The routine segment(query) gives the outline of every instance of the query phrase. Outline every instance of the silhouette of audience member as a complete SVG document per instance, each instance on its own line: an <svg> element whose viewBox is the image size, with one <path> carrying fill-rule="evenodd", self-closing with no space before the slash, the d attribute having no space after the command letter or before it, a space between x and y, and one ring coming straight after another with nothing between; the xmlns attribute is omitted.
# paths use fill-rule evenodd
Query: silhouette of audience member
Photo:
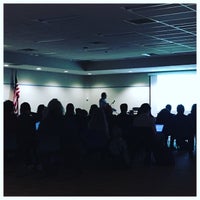
<svg viewBox="0 0 200 200"><path fill-rule="evenodd" d="M120 105L120 109L121 113L116 116L116 121L121 130L122 134L122 137L125 141L127 145L127 147L129 154L133 154L130 152L133 152L133 140L134 140L132 131L133 115L131 115L127 113L128 109L128 105L125 103L124 103Z"/></svg>
<svg viewBox="0 0 200 200"><path fill-rule="evenodd" d="M101 108L100 110L98 107L94 109L88 122L88 130L85 142L86 146L86 152L87 157L91 158L91 156L95 156L95 161L100 162L98 161L102 161L105 157L105 153L107 150L109 138L108 126L107 123L104 113Z"/></svg>
<svg viewBox="0 0 200 200"><path fill-rule="evenodd" d="M63 113L64 113L63 107L61 103L58 99L54 98L55 99L50 100L47 106L46 114L44 119L41 122L38 130L39 140L39 146L40 158L43 169L45 173L49 174L57 172L60 163L61 147L61 136L65 134L64 117Z"/></svg>
<svg viewBox="0 0 200 200"><path fill-rule="evenodd" d="M46 106L44 104L40 104L39 106L38 104L37 111L34 117L35 117L35 121L38 122L42 121L44 117Z"/></svg>
<svg viewBox="0 0 200 200"><path fill-rule="evenodd" d="M64 164L65 168L67 168L79 170L80 168L80 150L81 142L79 132L79 126L78 122L79 122L77 117L75 114L75 109L73 104L72 103L68 103L66 107L65 120L64 119L65 127L65 131L63 135L62 136L61 142L62 144L62 152L64 160Z"/></svg>
<svg viewBox="0 0 200 200"><path fill-rule="evenodd" d="M109 150L111 157L111 163L112 167L117 168L125 168L130 166L130 161L128 149L126 141L123 139L122 134L121 128L118 125L117 120L113 127L111 135L111 140L109 144Z"/></svg>
<svg viewBox="0 0 200 200"><path fill-rule="evenodd" d="M93 111L94 113L97 108L98 110L98 105L96 104L92 104L90 107L88 117L89 120L93 114Z"/></svg>
<svg viewBox="0 0 200 200"><path fill-rule="evenodd" d="M156 119L152 116L151 112L151 108L149 104L147 103L145 103L141 105L138 111L138 113L133 122L133 131L136 131L136 135L135 139L139 141L139 145L144 145L145 149L145 164L149 164L151 163L151 159L152 147L154 143L156 135L155 124Z"/></svg>
<svg viewBox="0 0 200 200"><path fill-rule="evenodd" d="M188 115L189 129L189 135L188 139L189 149L189 153L192 154L192 153L195 149L193 148L195 148L196 132L197 131L196 128L196 116L197 118L196 111L196 104L193 104L190 112Z"/></svg>
<svg viewBox="0 0 200 200"><path fill-rule="evenodd" d="M15 113L14 112L14 106L12 101L8 100L7 100L5 101L4 102L4 161L6 161L6 162L13 158L14 159L16 159L17 147L16 131L17 125L17 117Z"/></svg>
<svg viewBox="0 0 200 200"><path fill-rule="evenodd" d="M89 122L93 117L95 113L95 111L96 113L99 108L97 104L92 104L90 107L88 116L87 117L87 129L84 135L83 136L83 145L86 145L87 147L86 143L88 142L84 142L87 140L88 128L88 124Z"/></svg>
<svg viewBox="0 0 200 200"><path fill-rule="evenodd" d="M12 101L11 100L7 100L5 101L4 102L4 133L7 133L15 131L16 130L12 126L12 121L14 120L16 126L16 114L14 112L14 105Z"/></svg>
<svg viewBox="0 0 200 200"><path fill-rule="evenodd" d="M74 131L77 133L77 121L78 123L77 118L77 116L75 114L75 109L73 104L72 103L68 103L66 106L65 119L65 124L66 128L70 131L71 129L72 133ZM75 128L76 130L74 130Z"/></svg>
<svg viewBox="0 0 200 200"><path fill-rule="evenodd" d="M67 117L70 116L68 117L75 116L75 109L73 103L68 103L66 106L65 118L66 117Z"/></svg>
<svg viewBox="0 0 200 200"><path fill-rule="evenodd" d="M32 115L31 114L31 108L29 103L25 102L20 105L20 115L18 116L17 123L17 140L19 153L19 157L22 163L29 167L33 165L35 165L36 149L36 138L35 121Z"/></svg>
<svg viewBox="0 0 200 200"><path fill-rule="evenodd" d="M88 130L94 133L94 134L97 133L95 134L100 134L100 138L102 135L102 137L107 139L109 138L109 134L108 125L106 118L104 114L100 108L96 108L93 112L91 116L91 118L88 122Z"/></svg>
<svg viewBox="0 0 200 200"><path fill-rule="evenodd" d="M113 114L113 110L111 106L108 104L107 104L104 109L103 112L104 116L105 114L107 125L108 125L108 129L109 135L111 135L113 126L114 126L116 118L116 116L117 115Z"/></svg>
<svg viewBox="0 0 200 200"><path fill-rule="evenodd" d="M188 139L189 133L189 125L187 116L184 114L185 110L184 106L181 104L180 103L177 107L177 113L173 118L173 130L176 140L176 144L178 149L181 150L187 150L188 148L188 143L185 141Z"/></svg>
<svg viewBox="0 0 200 200"><path fill-rule="evenodd" d="M149 104L147 103L143 103L145 104L142 104L138 111L138 113L133 122L134 127L135 126L146 127L150 127L152 129L153 133L157 134L156 133L155 126L156 119L152 116L151 112L151 108Z"/></svg>
<svg viewBox="0 0 200 200"><path fill-rule="evenodd" d="M122 137L127 141L127 137L131 130L133 121L133 117L127 113L128 109L128 105L126 103L122 103L120 106L120 110L121 112L116 117L116 121L118 125L121 129L122 133Z"/></svg>
<svg viewBox="0 0 200 200"><path fill-rule="evenodd" d="M172 150L174 147L174 138L175 140L172 130L172 120L174 115L171 112L171 105L169 104L167 104L166 107L161 110L157 115L156 120L156 124L162 124L164 125L162 133L164 134L164 145L168 146L167 145L169 135L170 137L170 145L169 145Z"/></svg>
<svg viewBox="0 0 200 200"><path fill-rule="evenodd" d="M88 112L86 110L79 108L74 109L76 110L76 116L78 123L78 133L81 139L82 138L85 136L85 135L87 131L88 125L87 127L88 121Z"/></svg>

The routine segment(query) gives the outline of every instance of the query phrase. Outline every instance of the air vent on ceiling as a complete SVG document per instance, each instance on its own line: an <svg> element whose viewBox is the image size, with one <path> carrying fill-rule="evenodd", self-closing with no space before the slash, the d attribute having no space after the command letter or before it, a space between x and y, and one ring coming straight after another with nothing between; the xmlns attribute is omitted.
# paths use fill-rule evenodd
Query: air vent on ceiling
<svg viewBox="0 0 200 200"><path fill-rule="evenodd" d="M105 44L105 42L99 41L94 41L89 43L92 43L90 44L98 45Z"/></svg>
<svg viewBox="0 0 200 200"><path fill-rule="evenodd" d="M53 23L66 21L71 20L75 20L79 18L79 16L77 15L72 15L70 16L60 16L56 17L44 18L33 19L32 21L38 22L41 23Z"/></svg>
<svg viewBox="0 0 200 200"><path fill-rule="evenodd" d="M95 48L83 47L83 50L89 52L102 51L107 51L111 49L108 47L97 47Z"/></svg>
<svg viewBox="0 0 200 200"><path fill-rule="evenodd" d="M19 49L20 51L29 52L33 52L38 50L31 48L25 48L23 49Z"/></svg>
<svg viewBox="0 0 200 200"><path fill-rule="evenodd" d="M139 25L144 24L156 22L154 20L147 18L140 18L140 19L126 20L125 21L129 23Z"/></svg>

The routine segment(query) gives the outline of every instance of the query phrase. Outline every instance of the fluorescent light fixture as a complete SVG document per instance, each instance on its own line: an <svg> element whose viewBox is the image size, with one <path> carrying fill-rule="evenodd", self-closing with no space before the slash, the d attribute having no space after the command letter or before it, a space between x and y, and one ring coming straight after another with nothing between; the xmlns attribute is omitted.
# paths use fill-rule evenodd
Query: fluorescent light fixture
<svg viewBox="0 0 200 200"><path fill-rule="evenodd" d="M67 69L66 71L65 69L64 73L68 73Z"/></svg>
<svg viewBox="0 0 200 200"><path fill-rule="evenodd" d="M57 53L55 52L46 52L42 54L49 55L55 55Z"/></svg>
<svg viewBox="0 0 200 200"><path fill-rule="evenodd" d="M57 42L64 41L66 39L60 38L56 39L50 39L37 41L37 43L46 43Z"/></svg>
<svg viewBox="0 0 200 200"><path fill-rule="evenodd" d="M147 53L143 53L142 56L145 56L150 57L151 55Z"/></svg>
<svg viewBox="0 0 200 200"><path fill-rule="evenodd" d="M92 48L84 47L83 49L86 51L90 52L97 51L106 51L111 49L108 47L102 47Z"/></svg>
<svg viewBox="0 0 200 200"><path fill-rule="evenodd" d="M88 73L88 75L92 75L92 73Z"/></svg>
<svg viewBox="0 0 200 200"><path fill-rule="evenodd" d="M36 70L41 70L43 68L37 67Z"/></svg>

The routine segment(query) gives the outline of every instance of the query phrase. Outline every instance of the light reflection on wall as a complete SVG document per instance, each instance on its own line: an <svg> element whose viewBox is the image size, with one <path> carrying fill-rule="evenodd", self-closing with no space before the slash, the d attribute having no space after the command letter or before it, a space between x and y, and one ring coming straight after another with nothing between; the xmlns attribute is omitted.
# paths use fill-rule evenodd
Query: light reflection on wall
<svg viewBox="0 0 200 200"><path fill-rule="evenodd" d="M50 81L43 84L45 85L55 87L61 86L60 85L58 82L54 81Z"/></svg>

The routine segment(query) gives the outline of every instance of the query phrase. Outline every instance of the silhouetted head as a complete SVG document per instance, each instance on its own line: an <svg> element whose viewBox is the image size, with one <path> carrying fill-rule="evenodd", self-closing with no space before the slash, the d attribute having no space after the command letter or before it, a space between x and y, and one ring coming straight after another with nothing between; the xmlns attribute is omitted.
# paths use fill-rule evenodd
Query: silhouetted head
<svg viewBox="0 0 200 200"><path fill-rule="evenodd" d="M151 109L150 105L147 103L143 103L145 104L142 104L138 111L138 114L150 113Z"/></svg>
<svg viewBox="0 0 200 200"><path fill-rule="evenodd" d="M96 104L92 104L89 111L89 115L91 115L95 112L96 112L97 109L98 111L98 106Z"/></svg>
<svg viewBox="0 0 200 200"><path fill-rule="evenodd" d="M4 102L4 113L5 113L9 114L14 113L14 105L12 101L11 100L7 100L5 101Z"/></svg>
<svg viewBox="0 0 200 200"><path fill-rule="evenodd" d="M74 105L72 103L68 103L66 107L66 114L69 115L74 115L75 113L74 109Z"/></svg>
<svg viewBox="0 0 200 200"><path fill-rule="evenodd" d="M59 100L54 98L55 99L53 99L48 103L47 110L47 116L56 116L54 117L58 116L62 116L63 114L63 107L60 101Z"/></svg>
<svg viewBox="0 0 200 200"><path fill-rule="evenodd" d="M82 109L80 108L76 108L75 111L77 116L81 116L82 114L81 115Z"/></svg>
<svg viewBox="0 0 200 200"><path fill-rule="evenodd" d="M20 114L25 115L23 114L28 114L26 115L30 114L31 110L30 104L27 102L25 102L21 104L20 107Z"/></svg>
<svg viewBox="0 0 200 200"><path fill-rule="evenodd" d="M167 104L165 108L170 111L171 111L172 107L170 104Z"/></svg>
<svg viewBox="0 0 200 200"><path fill-rule="evenodd" d="M81 114L83 118L84 116L84 118L88 116L88 111L84 109L81 109Z"/></svg>
<svg viewBox="0 0 200 200"><path fill-rule="evenodd" d="M43 113L43 112L45 109L46 108L44 104L39 104L41 105L38 105L37 109L37 113Z"/></svg>
<svg viewBox="0 0 200 200"><path fill-rule="evenodd" d="M179 114L183 114L185 110L184 106L181 104L180 103L177 107L177 113Z"/></svg>
<svg viewBox="0 0 200 200"><path fill-rule="evenodd" d="M128 109L128 105L125 103L121 104L120 107L121 113L127 113Z"/></svg>
<svg viewBox="0 0 200 200"><path fill-rule="evenodd" d="M195 115L196 115L196 104L193 104L191 109L191 113Z"/></svg>
<svg viewBox="0 0 200 200"><path fill-rule="evenodd" d="M107 94L104 92L102 93L101 94L101 98L106 99L107 98Z"/></svg>

